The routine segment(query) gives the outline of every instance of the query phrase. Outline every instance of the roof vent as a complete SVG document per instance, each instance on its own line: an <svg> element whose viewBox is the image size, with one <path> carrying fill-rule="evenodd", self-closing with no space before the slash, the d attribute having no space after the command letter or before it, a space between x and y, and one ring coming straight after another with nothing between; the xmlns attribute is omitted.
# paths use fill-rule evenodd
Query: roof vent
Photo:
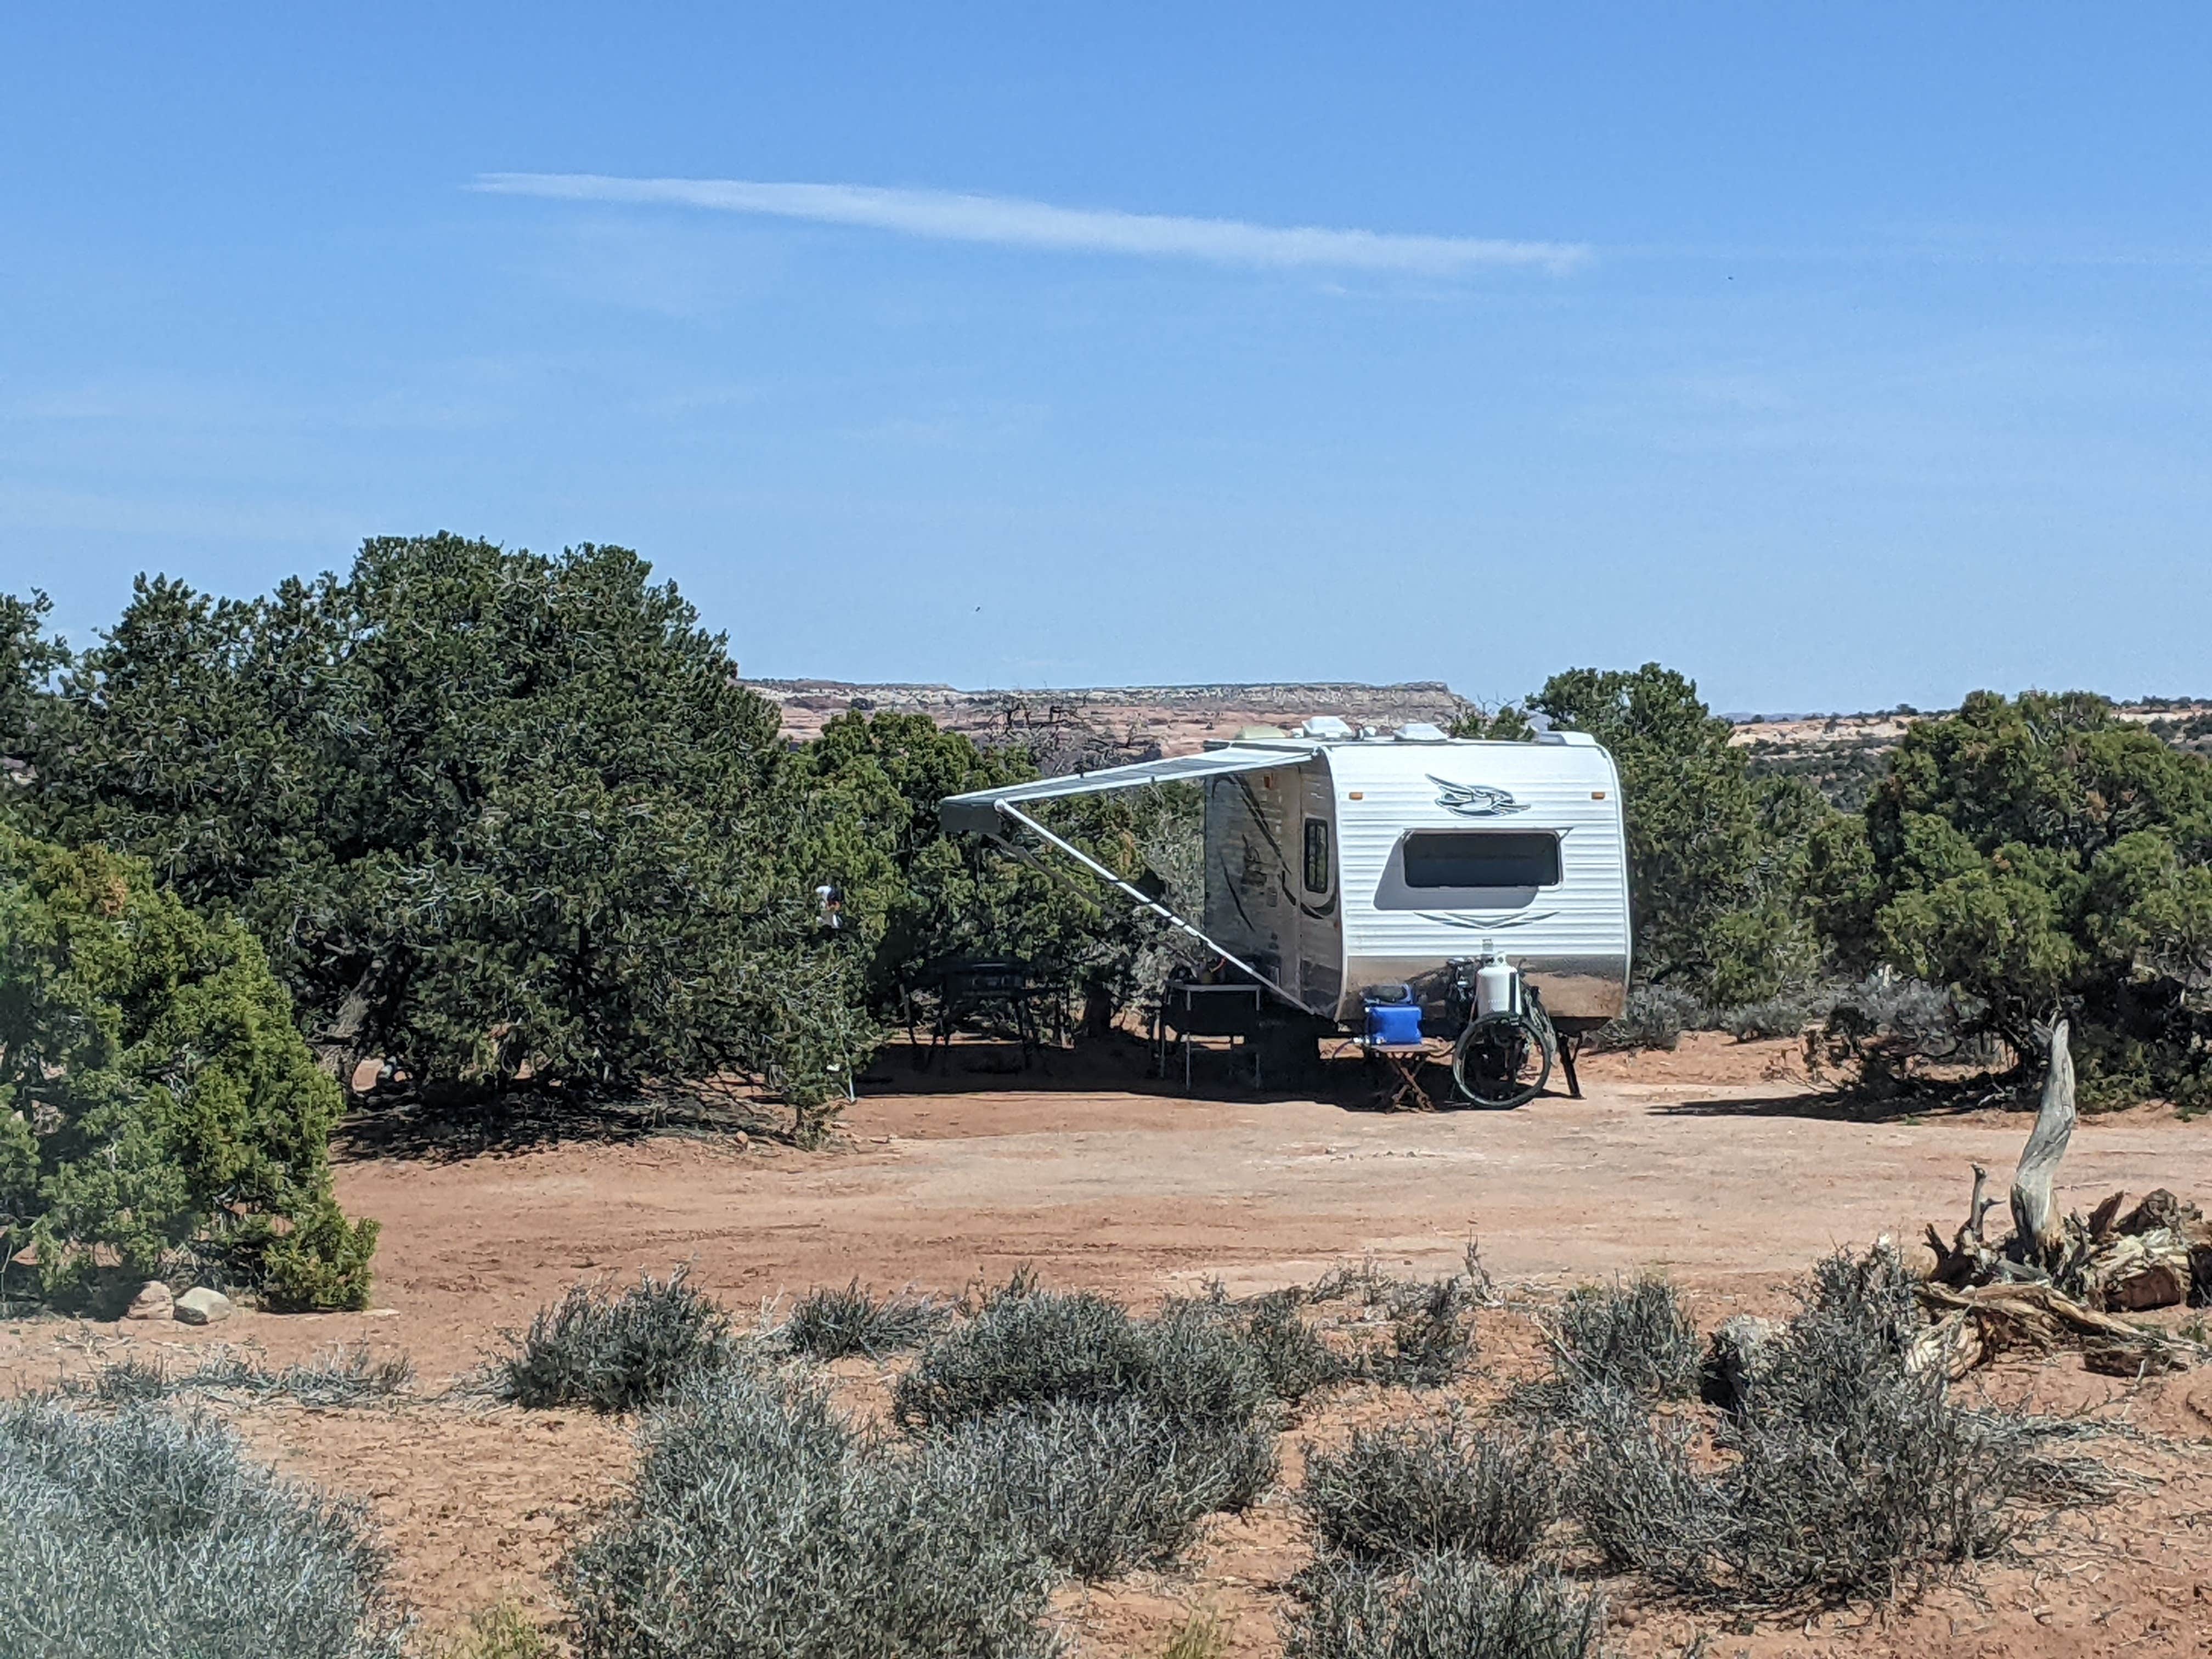
<svg viewBox="0 0 2212 1659"><path fill-rule="evenodd" d="M1310 738L1325 739L1349 739L1354 735L1352 728L1343 719L1333 716L1322 715L1308 718L1299 728L1300 735Z"/></svg>
<svg viewBox="0 0 2212 1659"><path fill-rule="evenodd" d="M1241 726L1236 735L1236 740L1239 742L1279 740L1285 738L1289 734L1279 726L1270 724L1255 724Z"/></svg>
<svg viewBox="0 0 2212 1659"><path fill-rule="evenodd" d="M1401 725L1395 735L1399 741L1419 743L1436 743L1448 741L1446 733L1432 723L1418 721Z"/></svg>

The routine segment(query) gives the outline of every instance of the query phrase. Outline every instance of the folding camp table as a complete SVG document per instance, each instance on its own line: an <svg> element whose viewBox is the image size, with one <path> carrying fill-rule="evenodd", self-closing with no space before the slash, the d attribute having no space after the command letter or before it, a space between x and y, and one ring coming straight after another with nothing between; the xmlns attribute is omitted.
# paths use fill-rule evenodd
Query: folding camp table
<svg viewBox="0 0 2212 1659"><path fill-rule="evenodd" d="M1254 1042L1262 1009L1262 990L1256 985L1233 982L1212 984L1174 981L1164 988L1158 1015L1158 1073L1165 1078L1168 1033L1173 1031L1182 1042L1186 1093L1192 1088L1192 1040L1194 1036L1223 1036L1243 1040L1251 1063L1255 1090L1261 1086L1258 1050Z"/></svg>
<svg viewBox="0 0 2212 1659"><path fill-rule="evenodd" d="M1412 1109L1425 1111L1435 1110L1435 1105L1420 1082L1420 1073L1431 1054L1426 1042L1362 1042L1361 1048L1366 1055L1382 1060L1387 1069L1383 1086L1388 1096L1384 1109L1395 1110L1410 1105Z"/></svg>

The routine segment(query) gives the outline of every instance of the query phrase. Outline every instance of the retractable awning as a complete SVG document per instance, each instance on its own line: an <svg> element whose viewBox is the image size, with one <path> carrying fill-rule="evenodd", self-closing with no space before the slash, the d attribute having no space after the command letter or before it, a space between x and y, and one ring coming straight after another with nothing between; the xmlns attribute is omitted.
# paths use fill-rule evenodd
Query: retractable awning
<svg viewBox="0 0 2212 1659"><path fill-rule="evenodd" d="M1277 981L1206 933L1201 928L1144 892L1024 811L1023 806L1042 800L1119 790L1161 782L1182 781L1297 766L1317 753L1320 745L1291 742L1265 746L1232 745L1200 754L1097 770L945 798L940 804L940 823L947 834L980 834L1034 864L1038 862L1017 840L1016 824L1083 867L1142 909L1152 913L1196 939L1291 1006L1306 1012L1305 1004Z"/></svg>
<svg viewBox="0 0 2212 1659"><path fill-rule="evenodd" d="M1297 765L1316 752L1318 745L1288 743L1265 747L1233 745L1198 754L1065 775L945 798L940 805L940 823L946 833L991 835L1000 828L1001 806L1016 806L1034 801L1114 791L1161 782L1182 781Z"/></svg>

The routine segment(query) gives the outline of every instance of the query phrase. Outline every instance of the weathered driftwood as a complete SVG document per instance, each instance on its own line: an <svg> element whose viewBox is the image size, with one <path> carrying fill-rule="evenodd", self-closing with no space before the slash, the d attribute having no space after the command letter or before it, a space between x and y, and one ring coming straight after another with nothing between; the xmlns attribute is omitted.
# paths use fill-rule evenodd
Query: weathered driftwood
<svg viewBox="0 0 2212 1659"><path fill-rule="evenodd" d="M2160 1188L2122 1214L2127 1194L2114 1193L2083 1218L2061 1216L2055 1199L2055 1180L2077 1118L2066 1022L2059 1021L2051 1033L2048 1068L2038 1116L2010 1185L2014 1233L1995 1248L1984 1236L1987 1171L1977 1164L1967 1218L1947 1243L1931 1224L1926 1234L1936 1263L1919 1294L1934 1321L1915 1346L1916 1364L1943 1364L1954 1376L2007 1351L2080 1349L2091 1369L2131 1376L2180 1367L2200 1352L2196 1346L2113 1316L2212 1298L2212 1224L2191 1204Z"/></svg>
<svg viewBox="0 0 2212 1659"><path fill-rule="evenodd" d="M2091 1370L2131 1376L2183 1369L2191 1361L2192 1346L2160 1332L2145 1329L2077 1302L2046 1283L1996 1283L1961 1290L1926 1283L1917 1291L1923 1305L1934 1316L1929 1328L1917 1339L1909 1360L1917 1368L1942 1364L1954 1378L2008 1352L2044 1352L2078 1348Z"/></svg>
<svg viewBox="0 0 2212 1659"><path fill-rule="evenodd" d="M1997 1271L1997 1258L1990 1249L1983 1229L1987 1212L1996 1202L1985 1195L1989 1171L1978 1163L1972 1164L1973 1185L1967 1218L1947 1245L1932 1223L1927 1224L1926 1237L1937 1265L1931 1277L1939 1283L1957 1286L1987 1280Z"/></svg>
<svg viewBox="0 0 2212 1659"><path fill-rule="evenodd" d="M2018 1261L2038 1262L2048 1270L2063 1250L2066 1241L2053 1194L2054 1176L2067 1149L2076 1120L2074 1069L2070 1055L2069 1022L2056 1020L2050 1034L2046 1076L2036 1122L2021 1157L2010 1189L2010 1206L2015 1227L2009 1252Z"/></svg>
<svg viewBox="0 0 2212 1659"><path fill-rule="evenodd" d="M2191 1245L2187 1238L2164 1228L2146 1232L2120 1235L2095 1248L2078 1268L2082 1297L2093 1307L2135 1311L2179 1305L2189 1299L2192 1286Z"/></svg>

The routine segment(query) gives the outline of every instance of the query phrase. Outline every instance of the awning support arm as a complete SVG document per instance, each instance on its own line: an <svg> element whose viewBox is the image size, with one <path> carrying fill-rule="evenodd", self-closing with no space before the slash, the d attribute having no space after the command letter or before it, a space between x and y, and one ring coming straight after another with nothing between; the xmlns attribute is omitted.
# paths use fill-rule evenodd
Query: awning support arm
<svg viewBox="0 0 2212 1659"><path fill-rule="evenodd" d="M1022 824L1085 867L1133 902L1198 940L1292 1007L1310 1013L1304 1004L1273 980L1206 934L1203 931L1153 899L1073 844L1056 835L1007 802L995 802L996 811Z"/></svg>

